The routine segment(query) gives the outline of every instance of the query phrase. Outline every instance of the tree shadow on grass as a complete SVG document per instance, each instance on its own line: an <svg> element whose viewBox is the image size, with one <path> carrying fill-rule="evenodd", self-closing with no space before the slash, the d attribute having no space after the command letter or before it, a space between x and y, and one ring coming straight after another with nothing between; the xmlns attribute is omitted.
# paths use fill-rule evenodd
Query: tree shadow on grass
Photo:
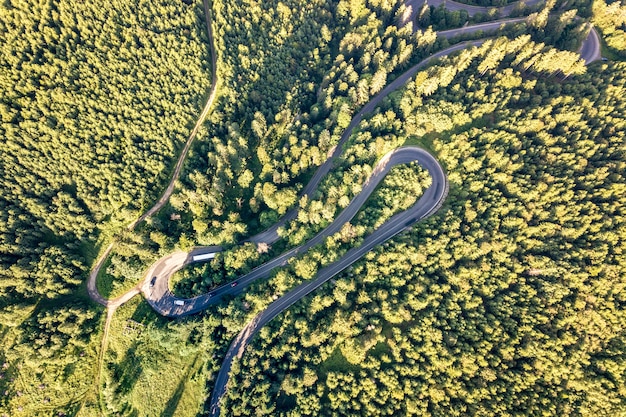
<svg viewBox="0 0 626 417"><path fill-rule="evenodd" d="M199 357L199 353L194 359L194 361L188 366L175 391L171 398L168 401L160 417L172 417L176 411L181 399L183 393L185 389L186 383L196 368L197 362Z"/></svg>
<svg viewBox="0 0 626 417"><path fill-rule="evenodd" d="M123 359L117 364L111 363L110 366L113 372L114 380L118 381L116 392L119 394L125 395L130 392L141 375L143 371L140 360L136 356L136 352L139 345L135 342L127 351Z"/></svg>

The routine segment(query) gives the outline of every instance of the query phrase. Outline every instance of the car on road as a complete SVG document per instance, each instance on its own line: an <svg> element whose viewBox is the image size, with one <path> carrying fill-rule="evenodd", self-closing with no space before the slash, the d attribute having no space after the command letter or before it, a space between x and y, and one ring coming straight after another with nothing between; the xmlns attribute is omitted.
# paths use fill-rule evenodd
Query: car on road
<svg viewBox="0 0 626 417"><path fill-rule="evenodd" d="M185 304L183 300L175 300L174 303L175 305L182 306Z"/></svg>
<svg viewBox="0 0 626 417"><path fill-rule="evenodd" d="M236 281L232 283L231 286L232 287L236 287L238 284L238 282Z"/></svg>
<svg viewBox="0 0 626 417"><path fill-rule="evenodd" d="M151 289L153 287L154 287L157 277L155 276L151 279L150 284Z"/></svg>

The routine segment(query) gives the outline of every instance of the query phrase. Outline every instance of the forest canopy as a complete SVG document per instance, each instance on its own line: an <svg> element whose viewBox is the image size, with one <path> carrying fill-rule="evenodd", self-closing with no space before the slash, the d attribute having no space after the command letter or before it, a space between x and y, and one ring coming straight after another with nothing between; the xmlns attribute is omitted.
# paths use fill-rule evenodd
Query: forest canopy
<svg viewBox="0 0 626 417"><path fill-rule="evenodd" d="M205 415L215 376L231 340L256 313L356 245L391 215L411 205L431 183L427 173L416 164L395 168L354 219L338 232L233 299L226 299L199 315L172 321L158 316L143 299L135 298L115 314L103 340L104 314L85 298L83 283L102 245L115 239L117 247L103 269L115 294L134 286L157 256L199 245L222 245L226 250L200 270L186 269L176 290L189 297L236 278L278 253L307 241L335 218L359 192L381 156L402 145L424 146L442 162L451 186L446 203L436 215L380 246L263 328L234 368L223 410L230 415L456 415L479 414L619 415L626 413L626 327L625 111L626 66L618 61L585 66L576 52L590 14L611 48L619 49L621 2L552 2L528 19L498 32L482 45L425 66L369 113L344 142L340 157L312 195L301 197L302 187L338 144L346 127L367 103L412 66L455 41L438 37L431 25L461 26L467 16L433 9L434 14L400 26L404 8L400 0L210 1L220 81L218 97L191 151L167 206L133 232L124 228L159 197L169 178L174 161L198 116L212 80L202 1L6 1L0 5L1 68L0 127L5 146L0 153L0 415ZM272 247L238 243L266 228L292 207L300 207L298 216L279 230L280 240ZM478 0L473 3L497 7L505 1Z"/></svg>
<svg viewBox="0 0 626 417"><path fill-rule="evenodd" d="M0 361L5 364L0 381L0 413L34 415L39 408L67 413L77 396L93 384L95 348L90 335L98 326L100 316L91 304L83 301L79 285L83 284L101 243L156 199L169 177L171 167L201 109L211 81L209 51L201 2L189 6L179 1L52 1L8 0L0 3L0 135L3 145L0 154L0 353Z"/></svg>
<svg viewBox="0 0 626 417"><path fill-rule="evenodd" d="M615 1L607 3L603 0L593 0L593 22L601 31L608 46L622 57L626 57L626 4L622 1Z"/></svg>
<svg viewBox="0 0 626 417"><path fill-rule="evenodd" d="M263 330L236 367L226 406L235 417L264 410L260 415L421 415L514 414L584 415L593 414L618 415L626 411L626 369L623 362L626 325L626 265L624 261L625 199L623 184L626 119L622 110L626 104L621 88L626 78L626 65L596 66L589 75L577 76L575 82L561 83L515 70L505 64L481 74L475 64L422 102L415 103L417 84L411 83L396 103L406 103L399 134L413 123L433 138L432 145L448 170L452 188L449 200L440 215L378 249L319 292L306 298Z"/></svg>
<svg viewBox="0 0 626 417"><path fill-rule="evenodd" d="M198 114L210 80L206 38L197 9L173 2L90 2L78 5L69 2L3 2L1 17L5 41L0 55L2 96L0 103L1 131L5 145L2 153L0 198L2 283L0 293L8 297L51 297L66 293L79 282L85 271L85 259L105 225L123 223L153 200L167 179L170 166L178 148L188 135L188 128ZM190 94L188 86L197 93Z"/></svg>

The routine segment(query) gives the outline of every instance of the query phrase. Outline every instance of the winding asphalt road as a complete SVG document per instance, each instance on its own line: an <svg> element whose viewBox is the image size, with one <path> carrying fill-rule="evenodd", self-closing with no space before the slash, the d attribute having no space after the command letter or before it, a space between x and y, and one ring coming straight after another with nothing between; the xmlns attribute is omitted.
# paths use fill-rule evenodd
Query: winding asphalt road
<svg viewBox="0 0 626 417"><path fill-rule="evenodd" d="M444 171L436 159L423 149L414 147L401 147L383 157L362 190L342 212L332 224L306 244L277 258L280 262L275 266L321 242L326 237L340 230L341 226L351 219L365 202L367 198L390 169L394 166L415 161L428 171L432 179L432 184L411 208L393 216L374 232L365 238L360 246L351 249L338 261L319 270L315 278L300 285L279 298L248 323L231 344L224 359L216 380L210 407L210 415L219 416L219 402L225 393L231 367L235 357L241 358L247 345L255 334L267 323L295 303L361 258L374 247L390 239L417 222L426 218L436 212L447 196L448 184Z"/></svg>
<svg viewBox="0 0 626 417"><path fill-rule="evenodd" d="M386 154L377 165L361 191L327 228L301 246L284 253L239 278L237 286L225 285L209 293L189 299L176 298L169 290L169 279L174 272L193 262L194 255L221 251L220 247L209 247L197 248L190 252L175 252L161 259L150 267L143 282L124 295L113 300L106 300L97 291L95 284L96 275L106 256L100 258L88 282L89 295L96 301L108 307L120 305L141 291L151 306L163 316L178 317L198 312L217 302L225 295L236 295L242 293L248 285L256 280L268 277L275 268L285 265L291 258L305 252L340 230L343 225L351 220L389 170L396 165L416 161L431 174L432 183L413 207L392 217L374 232L365 238L360 246L350 250L338 261L320 270L314 279L304 283L282 296L248 323L230 346L216 380L210 408L211 415L219 416L219 402L226 391L228 377L234 358L241 357L247 345L258 330L286 309L359 259L374 247L389 239L438 210L447 195L448 186L445 173L434 157L422 149L414 147L403 147ZM365 115L371 113L389 93L404 85L421 69L436 59L466 48L481 45L485 40L477 40L458 44L436 53L411 68L388 85L355 115L328 159L320 166L301 194L310 196L317 188L323 177L330 172L336 159L343 152L343 146ZM499 29L500 25L521 22L525 18L518 18L480 24L474 26L439 32L437 36L449 38L462 34ZM292 209L268 230L249 238L251 242L273 244L279 237L277 231L283 225L297 216L298 210ZM599 37L592 29L580 49L581 56L587 64L600 58L599 49ZM216 75L214 75L211 93L207 104L178 161L173 178L177 177L192 139L215 97ZM472 15L489 9L441 0L429 0L432 5L444 4L451 10L465 9ZM155 212L166 202L173 188L174 178L163 196L155 206L130 225L129 229ZM498 10L501 15L508 15L518 4L512 4ZM204 0L211 41L213 43L207 0ZM408 0L406 5L424 4L416 0ZM528 0L527 5L537 4L542 0ZM212 65L215 71L215 54ZM110 252L111 244L105 252Z"/></svg>
<svg viewBox="0 0 626 417"><path fill-rule="evenodd" d="M431 185L413 207L392 217L364 240L361 245L348 251L340 260L318 271L315 278L300 285L281 297L257 315L245 326L231 344L224 358L214 386L209 409L210 416L217 417L220 413L220 403L226 392L230 371L235 358L241 358L247 345L261 328L292 305L355 262L374 247L393 237L418 221L424 219L438 210L447 195L448 183L442 168L433 156L419 148L409 147L394 150L382 158L360 193L341 213L333 223L304 245L285 253L263 265L240 279L239 285L247 285L256 279L268 276L274 268L285 264L288 259L305 251L324 238L339 230L344 223L352 218L376 186L392 166L412 161L416 161L430 173L432 180ZM369 113L391 92L403 85L414 76L417 71L434 60L465 48L481 45L485 40L478 40L455 45L433 55L411 68L387 86L355 115L330 158L321 166L305 189L303 194L310 194L317 186L324 175L330 171L333 159L341 153L342 146L365 114ZM505 21L498 21L442 32L438 32L438 36L449 38L465 33L498 29L501 25L520 22L526 18L518 18ZM599 39L592 29L581 47L581 57L587 64L599 58ZM249 240L256 242L274 242L278 237L275 226ZM242 286L233 287L224 286L214 291L212 295L214 303L224 294L237 294L243 291ZM201 296L184 302L194 300L192 307L178 306L190 314L204 302L210 303ZM289 219L295 218L297 211L287 213L284 221L279 222L281 226ZM165 307L171 309L172 301Z"/></svg>
<svg viewBox="0 0 626 417"><path fill-rule="evenodd" d="M286 264L290 258L306 251L337 231L358 212L361 206L391 166L398 163L398 155L392 152L383 158L361 192L341 213L334 222L316 236L303 245L286 252L260 266L237 280L238 285L234 287L229 283L210 292L190 299L184 299L174 296L169 289L169 279L175 272L193 262L193 255L221 251L220 247L211 247L199 248L189 253L183 252L175 252L159 260L150 267L143 282L138 286L152 307L163 316L178 317L196 313L219 301L225 295L236 295L245 291L245 287L257 280L268 277L273 269ZM484 39L457 44L436 53L412 67L389 84L357 113L343 133L337 145L329 157L317 170L301 194L311 196L321 181L332 169L335 161L343 151L343 146L366 115L372 112L390 93L403 86L422 68L439 58L469 47L482 45ZM297 217L298 208L294 208L286 213L281 219L268 229L250 238L249 242L271 244L279 240L278 229ZM525 18L511 19L485 23L468 27L438 32L438 36L449 38L459 35L479 31L494 30L505 24L522 22ZM599 39L592 29L581 47L581 57L588 63L599 59ZM379 170L381 163L388 168ZM438 185L433 177L433 186ZM410 153L417 155L414 148ZM151 283L152 277L156 277L155 281ZM429 167L423 166L430 172Z"/></svg>
<svg viewBox="0 0 626 417"><path fill-rule="evenodd" d="M593 62L601 59L601 45L600 38L597 32L592 25L588 24L589 32L586 38L583 42L578 52L581 57L587 65Z"/></svg>
<svg viewBox="0 0 626 417"><path fill-rule="evenodd" d="M380 182L391 168L396 165L416 161L430 173L433 183L412 208L394 216L367 238L365 242L371 242L371 247L381 243L400 232L412 223L429 215L441 204L447 193L447 186L445 174L435 158L423 149L415 147L402 147L390 152L381 159L364 185L362 190L336 218L331 224L304 244L285 252L237 279L238 285L234 287L228 284L218 288L212 292L188 299L176 298L168 288L169 277L177 270L191 262L194 254L219 251L220 247L202 248L189 255L184 252L177 252L167 256L150 268L150 275L157 278L152 287L149 283L142 288L147 300L153 308L162 315L169 317L178 317L199 312L216 303L225 295L236 295L244 292L246 287L256 280L269 277L274 269L284 265L292 258L323 242L328 237L340 231L343 225L354 217ZM312 288L316 288L331 277L321 270L316 279L306 285L315 284ZM266 311L279 313L282 301L271 304ZM342 266L337 273L356 260L346 264L347 258L343 258L335 264ZM364 253L360 246L358 253ZM175 301L185 304L179 306Z"/></svg>
<svg viewBox="0 0 626 417"><path fill-rule="evenodd" d="M415 21L416 16L421 10L424 5L438 7L442 5L449 11L466 11L470 17L472 17L479 13L487 14L494 13L500 16L508 16L519 7L529 6L530 7L538 4L544 2L544 0L531 0L514 2L502 7L486 7L469 5L449 0L406 0L405 5L410 9L405 16L404 23L411 21Z"/></svg>
<svg viewBox="0 0 626 417"><path fill-rule="evenodd" d="M184 299L174 296L169 289L169 280L173 273L192 263L194 255L221 251L219 247L199 248L190 253L176 252L162 258L150 267L141 288L147 300L156 311L167 317L178 317L196 313L219 301L225 295L236 295L244 292L246 286L259 279L268 277L273 269L284 265L290 258L306 251L341 229L344 224L354 217L365 201L393 165L416 161L429 171L433 180L431 187L437 187L437 178L442 179L434 176L433 172L442 170L434 158L424 150L417 148L400 148L385 155L376 166L361 191L327 228L301 246L286 252L260 266L237 280L238 285L234 287L229 283L210 292L190 299ZM435 60L457 51L482 44L485 40L478 40L458 44L436 53L412 67L389 84L357 113L353 117L351 122L342 135L338 144L332 154L317 170L301 194L310 196L317 188L322 178L331 170L336 159L342 152L342 147L351 135L355 127L362 121L363 117L374 110L390 93L403 86L421 69ZM267 230L250 238L249 241L257 243L264 242L271 244L280 238L276 230L288 221L297 217L298 207L284 214L280 220ZM149 285L153 277L157 277L153 286ZM178 306L177 301L185 304ZM433 164L438 165L436 171ZM418 203L424 199L426 194Z"/></svg>

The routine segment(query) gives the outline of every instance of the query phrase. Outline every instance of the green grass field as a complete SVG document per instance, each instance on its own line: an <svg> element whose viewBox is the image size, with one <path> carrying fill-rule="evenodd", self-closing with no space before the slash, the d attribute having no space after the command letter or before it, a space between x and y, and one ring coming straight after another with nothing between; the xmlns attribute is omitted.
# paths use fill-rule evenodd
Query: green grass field
<svg viewBox="0 0 626 417"><path fill-rule="evenodd" d="M125 305L119 308L112 319L102 373L100 404L107 414L126 413L139 416L188 416L198 414L202 409L206 396L206 381L209 377L205 364L206 358L204 349L189 344L184 321L173 322L156 315L142 298L136 297Z"/></svg>

